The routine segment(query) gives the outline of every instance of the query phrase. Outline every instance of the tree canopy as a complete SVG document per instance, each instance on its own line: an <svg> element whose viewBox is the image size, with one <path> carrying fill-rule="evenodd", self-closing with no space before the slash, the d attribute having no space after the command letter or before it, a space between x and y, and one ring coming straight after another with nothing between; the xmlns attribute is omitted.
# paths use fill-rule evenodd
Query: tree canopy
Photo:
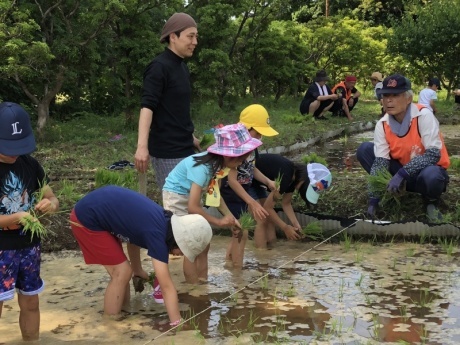
<svg viewBox="0 0 460 345"><path fill-rule="evenodd" d="M353 73L367 86L370 73L377 70L386 75L400 71L420 84L429 76L438 76L447 89L453 88L460 78L457 62L460 51L460 0L398 0L380 1L358 0L311 0L307 1L289 0L196 0L192 1L172 0L0 0L0 99L14 101L36 110L40 134L50 116L61 119L83 112L90 112L105 115L124 114L128 125L134 125L139 106L143 72L150 60L165 48L159 41L159 35L166 20L175 12L188 12L198 23L199 41L193 57L187 61L192 77L194 100L215 100L222 107L230 106L237 97L295 97L304 91L318 69L326 69L334 83L348 74Z"/></svg>

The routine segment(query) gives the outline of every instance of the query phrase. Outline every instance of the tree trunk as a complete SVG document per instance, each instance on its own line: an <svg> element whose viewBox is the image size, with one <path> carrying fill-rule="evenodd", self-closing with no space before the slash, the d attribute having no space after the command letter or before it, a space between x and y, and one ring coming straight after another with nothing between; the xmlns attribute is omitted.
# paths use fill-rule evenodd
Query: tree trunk
<svg viewBox="0 0 460 345"><path fill-rule="evenodd" d="M49 118L49 109L50 101L45 97L39 101L37 108L38 117L37 126L37 132L40 139L43 139L44 135L44 131L43 130Z"/></svg>

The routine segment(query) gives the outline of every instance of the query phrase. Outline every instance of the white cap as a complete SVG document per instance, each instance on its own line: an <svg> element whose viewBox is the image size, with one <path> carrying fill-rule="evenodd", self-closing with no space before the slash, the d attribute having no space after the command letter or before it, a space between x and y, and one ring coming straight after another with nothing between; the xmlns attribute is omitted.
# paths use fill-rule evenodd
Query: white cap
<svg viewBox="0 0 460 345"><path fill-rule="evenodd" d="M310 182L306 193L306 197L309 202L316 204L318 200L320 193L330 187L332 180L332 176L330 172L324 165L317 163L311 163L307 165L307 171Z"/></svg>

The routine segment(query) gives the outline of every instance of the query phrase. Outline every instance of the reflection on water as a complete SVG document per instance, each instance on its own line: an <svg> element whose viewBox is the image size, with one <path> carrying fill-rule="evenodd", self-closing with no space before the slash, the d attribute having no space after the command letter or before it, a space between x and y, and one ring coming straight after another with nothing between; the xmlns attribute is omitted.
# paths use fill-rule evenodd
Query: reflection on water
<svg viewBox="0 0 460 345"><path fill-rule="evenodd" d="M269 343L304 344L316 341L326 344L337 343L351 344L384 343L457 344L460 339L460 309L458 256L442 254L437 246L412 243L389 244L377 246L368 243L336 244L324 244L314 251L307 251L313 244L280 241L271 251L257 251L248 244L245 268L241 271L226 270L224 256L228 238L216 236L211 244L210 263L210 282L196 286L185 284L181 273L182 259L173 259L170 264L173 278L179 291L180 306L183 317L189 319L180 330L162 334L169 329L165 306L154 303L148 290L134 296L121 321L105 320L101 317L103 296L108 277L104 270L96 266L85 266L80 255L74 252L44 255L43 276L47 284L45 292L40 296L42 323L40 344L238 344ZM16 299L5 304L0 325L0 343L21 344L17 322L18 312ZM150 270L148 257L144 256L145 267ZM288 262L306 251L297 261Z"/></svg>

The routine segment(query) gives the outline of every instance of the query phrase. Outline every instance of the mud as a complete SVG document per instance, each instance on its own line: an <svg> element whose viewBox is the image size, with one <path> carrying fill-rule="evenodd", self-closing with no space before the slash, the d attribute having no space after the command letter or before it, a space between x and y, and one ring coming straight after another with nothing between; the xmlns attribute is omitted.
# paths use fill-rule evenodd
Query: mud
<svg viewBox="0 0 460 345"><path fill-rule="evenodd" d="M101 315L104 291L109 277L102 267L85 265L79 251L65 251L43 255L42 275L47 287L40 296L41 314L41 344L252 344L256 343L317 344L375 344L397 342L436 344L457 344L460 340L459 255L457 246L410 243L391 243L380 245L370 242L356 242L342 239L340 244L326 244L279 241L272 250L264 251L256 250L248 242L243 271L236 271L226 268L224 256L229 237L215 236L212 241L210 257L209 283L199 285L185 284L182 273L182 258L172 257L170 263L173 279L178 290L182 315L187 321L179 330L164 334L169 328L165 307L152 300L150 286L136 296L131 283L131 303L119 321L103 319ZM0 343L21 344L18 325L18 308L16 299L5 303L0 326ZM151 271L150 259L143 253L144 268Z"/></svg>

